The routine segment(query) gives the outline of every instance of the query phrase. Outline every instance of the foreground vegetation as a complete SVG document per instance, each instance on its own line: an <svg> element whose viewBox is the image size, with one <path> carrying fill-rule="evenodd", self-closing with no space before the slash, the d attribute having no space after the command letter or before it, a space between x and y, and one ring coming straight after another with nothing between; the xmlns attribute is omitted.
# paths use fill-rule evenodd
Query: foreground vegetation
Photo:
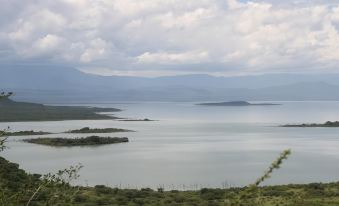
<svg viewBox="0 0 339 206"><path fill-rule="evenodd" d="M5 206L36 205L34 206L51 205L65 205L88 206L106 205L119 206L140 206L144 205L157 206L260 206L335 206L339 205L339 183L331 183L327 184L317 183L302 185L291 185L275 186L253 187L222 189L211 189L205 188L195 191L165 191L161 188L154 190L148 188L140 189L126 189L112 188L102 185L98 185L94 187L76 187L69 184L78 177L77 173L81 166L71 167L73 168L59 171L56 175L50 174L44 176L27 174L25 171L21 170L17 164L11 163L0 157L0 205Z"/></svg>
<svg viewBox="0 0 339 206"><path fill-rule="evenodd" d="M91 107L69 106L48 106L41 104L18 102L14 101L9 98L11 94L6 94L8 95L3 95L0 99L0 122L10 122L33 121L48 121L71 120L92 120L115 119L117 118L108 115L98 114L100 112L116 112L121 110L110 108L99 108Z"/></svg>
<svg viewBox="0 0 339 206"><path fill-rule="evenodd" d="M88 136L90 137L80 138L44 138L24 139L23 141L30 143L59 147L57 146L81 146L98 145L113 144L120 143L124 143L129 141L130 140L126 137L106 137L92 136Z"/></svg>
<svg viewBox="0 0 339 206"><path fill-rule="evenodd" d="M335 121L331 122L332 121L328 121L322 124L314 124L316 123L308 124L293 124L283 125L283 127L339 127L339 121Z"/></svg>
<svg viewBox="0 0 339 206"><path fill-rule="evenodd" d="M132 130L129 130L117 128L94 128L84 127L84 128L73 130L68 131L65 133L79 133L77 134L86 133L108 133L125 132L132 132Z"/></svg>

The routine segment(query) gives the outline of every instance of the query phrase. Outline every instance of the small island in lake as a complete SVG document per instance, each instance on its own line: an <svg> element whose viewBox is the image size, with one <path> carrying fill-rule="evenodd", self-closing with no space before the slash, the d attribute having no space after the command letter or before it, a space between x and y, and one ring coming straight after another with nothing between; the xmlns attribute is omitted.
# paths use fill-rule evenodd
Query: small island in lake
<svg viewBox="0 0 339 206"><path fill-rule="evenodd" d="M118 118L109 115L99 114L101 112L117 112L122 110L111 108L100 108L94 107L72 106L49 106L35 103L19 102L11 100L8 96L2 96L0 99L0 122L12 122L35 121L49 121L72 120L97 120L114 119Z"/></svg>
<svg viewBox="0 0 339 206"><path fill-rule="evenodd" d="M152 120L150 119L147 118L143 119L122 119L118 121L126 121L130 122L137 121L155 121L157 120Z"/></svg>
<svg viewBox="0 0 339 206"><path fill-rule="evenodd" d="M304 124L306 123L300 124L292 124L282 125L282 127L339 127L339 121L327 121L327 122L320 124L313 123L309 124Z"/></svg>
<svg viewBox="0 0 339 206"><path fill-rule="evenodd" d="M125 143L130 141L127 137L106 137L92 136L88 136L90 137L80 138L40 138L28 139L22 140L25 142L44 145L51 146L61 147L62 146L81 146L102 145L108 144Z"/></svg>
<svg viewBox="0 0 339 206"><path fill-rule="evenodd" d="M224 102L208 103L203 103L197 104L195 105L208 106L270 106L279 105L281 104L265 103L250 103L246 101L230 101L228 102Z"/></svg>
<svg viewBox="0 0 339 206"><path fill-rule="evenodd" d="M108 133L125 132L133 132L135 131L131 130L116 128L94 128L84 127L84 128L73 130L68 131L65 133L79 133L77 134L86 133Z"/></svg>
<svg viewBox="0 0 339 206"><path fill-rule="evenodd" d="M52 133L40 131L36 131L30 130L31 131L26 131L10 132L6 132L5 135L8 136L24 136L28 135L26 136L33 135L43 135L52 134Z"/></svg>

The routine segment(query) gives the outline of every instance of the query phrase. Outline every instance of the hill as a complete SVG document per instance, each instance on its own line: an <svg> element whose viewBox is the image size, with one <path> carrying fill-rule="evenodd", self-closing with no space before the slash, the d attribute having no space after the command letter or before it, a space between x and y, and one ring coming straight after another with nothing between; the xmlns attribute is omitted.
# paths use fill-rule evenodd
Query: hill
<svg viewBox="0 0 339 206"><path fill-rule="evenodd" d="M54 65L38 66L24 65L26 66L4 65L0 65L0 88L4 91L11 91L15 92L15 99L21 101L52 103L86 103L101 102L124 101L233 101L239 99L245 99L249 101L298 100L339 100L339 93L335 92L339 90L339 74L273 74L246 76L219 77L201 74L149 78L145 77L117 76L101 76L82 72L74 68Z"/></svg>
<svg viewBox="0 0 339 206"><path fill-rule="evenodd" d="M97 112L116 112L120 111L119 109L111 108L82 107L66 106L49 106L41 104L22 102L17 102L12 100L8 98L2 98L0 101L0 122L8 122L31 121L47 121L70 120L81 120L104 119L114 119L115 117L99 114Z"/></svg>

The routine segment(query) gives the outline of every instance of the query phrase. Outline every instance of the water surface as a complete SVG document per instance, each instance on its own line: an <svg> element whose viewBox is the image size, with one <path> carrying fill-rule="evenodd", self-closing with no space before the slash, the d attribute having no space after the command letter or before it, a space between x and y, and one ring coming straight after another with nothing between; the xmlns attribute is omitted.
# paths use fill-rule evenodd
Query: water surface
<svg viewBox="0 0 339 206"><path fill-rule="evenodd" d="M102 184L113 186L134 188L163 186L168 189L194 189L202 187L217 187L246 185L255 181L282 150L290 148L294 152L289 160L265 184L276 184L322 182L339 180L339 128L283 128L278 126L282 124L293 123L321 123L329 120L334 121L339 119L339 102L277 102L283 105L275 106L224 107L196 106L192 103L134 103L128 102L111 104L93 104L89 106L113 107L123 109L123 111L115 114L116 116L141 119L146 118L160 120L149 122L124 122L112 120L39 122L0 123L0 129L10 126L13 131L28 130L32 129L53 132L61 132L86 126L99 128L114 127L134 130L138 132L108 134L121 137L126 136L130 139L129 143L90 147L57 148L26 143L19 140L30 136L10 138L9 147L3 154L8 159L13 162L19 163L22 168L32 173L41 173L54 172L60 169L79 163L84 164L78 184L91 185ZM63 134L43 135L45 136L56 137L81 137L86 135Z"/></svg>

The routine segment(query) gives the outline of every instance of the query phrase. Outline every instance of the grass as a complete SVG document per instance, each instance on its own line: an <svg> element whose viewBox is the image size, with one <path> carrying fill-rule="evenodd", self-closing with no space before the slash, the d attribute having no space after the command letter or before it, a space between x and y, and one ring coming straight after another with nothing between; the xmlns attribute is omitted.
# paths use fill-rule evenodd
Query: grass
<svg viewBox="0 0 339 206"><path fill-rule="evenodd" d="M80 138L40 138L28 139L22 140L25 142L44 145L60 147L61 146L80 146L99 145L112 144L129 142L128 138L126 137L106 137L92 136L88 136L90 137Z"/></svg>
<svg viewBox="0 0 339 206"><path fill-rule="evenodd" d="M246 206L260 205L267 206L276 206L280 205L297 206L339 206L339 199L338 192L339 183L324 184L314 183L315 184L299 185L269 186L259 188L261 195L261 203L253 203L253 196L243 197L242 202L246 204L231 202L242 192L248 188L213 189L206 188L196 191L156 191L146 188L138 190L111 188L100 185L94 187L88 187L80 188L80 191L75 198L82 201L83 203L77 201L77 205L151 205L159 205L190 206L194 205L201 206L223 206L227 205ZM299 199L298 194L304 194Z"/></svg>

